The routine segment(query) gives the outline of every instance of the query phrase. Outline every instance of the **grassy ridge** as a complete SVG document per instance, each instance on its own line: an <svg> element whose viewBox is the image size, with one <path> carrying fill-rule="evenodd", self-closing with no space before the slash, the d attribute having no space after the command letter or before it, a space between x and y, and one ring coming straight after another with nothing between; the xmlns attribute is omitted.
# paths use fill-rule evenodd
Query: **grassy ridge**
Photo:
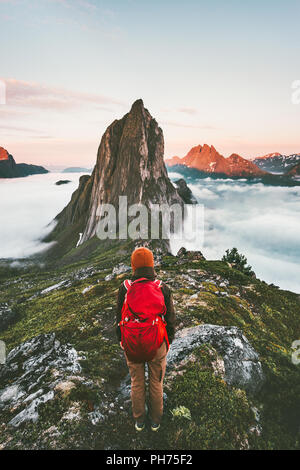
<svg viewBox="0 0 300 470"><path fill-rule="evenodd" d="M111 415L106 423L93 426L87 418L89 407L95 407L103 398L103 393L114 393L127 371L123 356L115 338L114 309L118 287L127 274L121 274L108 281L104 279L119 262L129 264L130 246L113 246L104 251L93 252L88 259L79 259L72 264L40 270L28 268L27 272L1 272L0 303L7 302L17 313L17 321L0 334L0 339L5 341L9 350L19 344L42 333L55 332L58 339L64 343L71 343L83 358L81 362L83 373L97 385L91 388L78 384L65 396L57 395L54 400L43 405L38 424L26 424L26 430L15 430L9 445L13 448L19 442L34 446L38 435L55 425L59 430L56 447L104 448L110 445L116 448L148 448L159 449L224 448L229 449L252 448L299 448L300 404L300 367L291 363L291 343L300 337L300 304L298 295L278 289L243 274L220 261L181 260L165 255L157 269L158 274L173 290L179 328L206 323L239 327L259 354L268 382L257 397L247 397L244 391L230 387L212 370L212 357L217 353L208 345L195 351L194 359L181 367L181 372L166 378L167 403L163 426L167 429L157 437L146 432L140 436L135 435L127 408ZM60 420L64 412L73 406L79 406L82 417L79 423L72 423L72 434L66 423ZM182 406L190 411L191 419L170 412ZM260 416L261 431L248 431L256 426L254 408ZM51 439L44 438L43 446L51 448ZM46 288L65 282L57 288L43 293ZM7 438L7 429L2 438Z"/></svg>

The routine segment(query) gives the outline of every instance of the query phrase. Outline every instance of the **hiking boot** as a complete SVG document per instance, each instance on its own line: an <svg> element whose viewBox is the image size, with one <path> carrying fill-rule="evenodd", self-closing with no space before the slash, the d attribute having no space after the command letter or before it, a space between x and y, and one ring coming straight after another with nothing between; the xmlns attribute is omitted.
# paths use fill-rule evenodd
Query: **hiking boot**
<svg viewBox="0 0 300 470"><path fill-rule="evenodd" d="M135 427L136 431L140 432L144 430L145 426L145 423L144 422L140 423L139 422L135 422Z"/></svg>
<svg viewBox="0 0 300 470"><path fill-rule="evenodd" d="M151 423L151 429L153 432L157 432L160 428L160 424Z"/></svg>

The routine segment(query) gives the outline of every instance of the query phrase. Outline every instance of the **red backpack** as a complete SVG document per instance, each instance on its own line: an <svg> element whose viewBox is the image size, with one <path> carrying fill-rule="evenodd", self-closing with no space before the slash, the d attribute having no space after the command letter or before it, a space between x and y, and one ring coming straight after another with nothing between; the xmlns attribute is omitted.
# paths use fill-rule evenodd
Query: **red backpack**
<svg viewBox="0 0 300 470"><path fill-rule="evenodd" d="M121 330L122 340L122 345L129 360L140 363L152 361L158 349L162 344L165 339L169 349L169 344L164 317L166 312L166 308L163 294L161 290L161 281L157 280L153 281L145 278L141 278L134 281L125 280L124 285L127 291L122 309L122 319L119 325Z"/></svg>

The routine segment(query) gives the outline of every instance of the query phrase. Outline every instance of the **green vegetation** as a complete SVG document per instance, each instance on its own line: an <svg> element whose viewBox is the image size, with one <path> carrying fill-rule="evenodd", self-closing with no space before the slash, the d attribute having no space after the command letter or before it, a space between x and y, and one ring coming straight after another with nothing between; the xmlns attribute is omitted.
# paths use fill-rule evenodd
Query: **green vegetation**
<svg viewBox="0 0 300 470"><path fill-rule="evenodd" d="M300 367L291 362L291 346L293 341L300 338L300 304L298 295L278 289L248 275L248 270L230 267L225 261L184 260L171 256L164 256L156 269L159 277L171 287L177 312L179 329L205 323L239 327L259 354L267 380L265 386L257 396L247 396L244 391L227 386L221 375L216 373L212 365L217 358L216 353L209 345L197 349L190 361L166 378L167 403L161 432L156 435L147 430L139 435L135 433L127 403L121 407L115 402L116 391L127 374L127 368L121 351L115 337L114 310L118 286L129 274L120 274L105 282L105 277L112 272L113 267L120 263L129 264L131 244L94 249L86 256L72 254L72 263L60 260L59 264L40 267L29 266L24 269L0 268L0 304L7 303L17 314L16 321L0 334L0 339L6 342L8 350L42 333L54 332L62 344L69 343L79 352L82 374L89 382L73 378L74 385L68 394L55 393L55 398L40 406L39 411L40 417L37 423L28 423L12 430L6 424L13 415L2 413L0 444L6 448L92 448L137 449L245 449L249 448L268 449L298 449L300 440ZM105 422L92 423L88 414L100 407L105 398L115 406ZM63 418L72 410L81 417L71 420ZM241 267L247 264L242 256ZM255 418L255 412L260 415L259 422ZM58 288L48 289L58 283Z"/></svg>
<svg viewBox="0 0 300 470"><path fill-rule="evenodd" d="M247 258L243 255L238 252L237 248L232 248L231 250L227 249L225 254L222 259L222 261L227 262L231 264L237 269L247 275L252 276L254 275L254 273L251 266L247 265Z"/></svg>
<svg viewBox="0 0 300 470"><path fill-rule="evenodd" d="M177 376L173 382L170 397L170 406L178 407L182 403L189 409L192 417L191 422L187 422L184 416L175 416L170 423L169 443L170 448L189 449L234 449L249 448L248 436L249 430L255 423L253 414L245 392L238 389L229 389L222 378L214 375L211 365L211 356L204 347L194 352L197 360L186 368L183 374Z"/></svg>

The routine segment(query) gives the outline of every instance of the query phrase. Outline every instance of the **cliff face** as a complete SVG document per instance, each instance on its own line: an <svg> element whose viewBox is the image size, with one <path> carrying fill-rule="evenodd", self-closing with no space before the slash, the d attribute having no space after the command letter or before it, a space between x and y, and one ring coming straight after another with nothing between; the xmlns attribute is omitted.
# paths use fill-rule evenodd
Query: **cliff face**
<svg viewBox="0 0 300 470"><path fill-rule="evenodd" d="M164 144L163 133L155 120L144 106L142 100L137 100L132 106L131 110L121 120L116 120L108 127L103 136L98 151L96 164L91 176L82 180L78 189L73 195L69 204L57 218L59 224L55 232L59 236L59 231L71 224L80 228L83 234L81 244L95 236L97 224L99 219L99 208L106 203L112 204L118 213L119 203L119 196L127 196L127 205L142 203L148 208L155 204L167 203L171 204L175 203L184 204L182 199L168 177L163 158L164 150Z"/></svg>
<svg viewBox="0 0 300 470"><path fill-rule="evenodd" d="M229 158L225 158L212 146L205 145L199 145L191 149L186 156L181 159L174 157L166 160L167 166L182 165L207 173L221 174L229 176L261 176L267 174L253 163L236 154L232 154Z"/></svg>
<svg viewBox="0 0 300 470"><path fill-rule="evenodd" d="M58 228L62 230L71 225L75 223L81 225L81 229L84 229L84 226L82 225L86 219L87 212L89 207L91 191L91 178L87 175L82 175L79 180L79 185L77 189L73 194L70 202L56 218L58 221Z"/></svg>
<svg viewBox="0 0 300 470"><path fill-rule="evenodd" d="M22 177L34 174L40 174L49 173L46 169L41 166L26 164L23 163L17 164L14 159L12 155L9 154L7 150L0 146L0 178L11 178Z"/></svg>
<svg viewBox="0 0 300 470"><path fill-rule="evenodd" d="M98 152L96 165L92 175L92 191L87 224L82 239L82 243L95 235L98 218L96 213L98 208L104 203L112 203L117 210L119 206L119 196L127 196L129 205L137 203L142 203L149 207L154 204L183 202L168 177L163 158L164 152L164 143L163 134L156 121L144 107L142 100L137 100L133 105L129 113L120 120L114 121L108 128L102 138Z"/></svg>

